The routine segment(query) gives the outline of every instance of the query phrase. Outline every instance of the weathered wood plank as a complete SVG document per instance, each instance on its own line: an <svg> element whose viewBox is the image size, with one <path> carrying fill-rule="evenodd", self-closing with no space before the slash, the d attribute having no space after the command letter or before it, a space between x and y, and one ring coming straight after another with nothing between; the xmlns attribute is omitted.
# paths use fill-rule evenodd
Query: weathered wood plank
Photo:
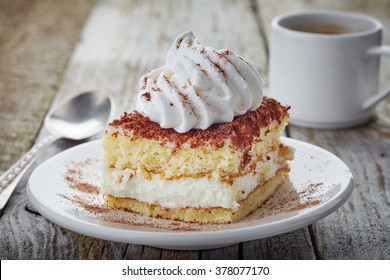
<svg viewBox="0 0 390 280"><path fill-rule="evenodd" d="M167 250L162 250L162 252L161 259L166 260L196 260L199 258L199 254L201 254L197 251L185 251Z"/></svg>
<svg viewBox="0 0 390 280"><path fill-rule="evenodd" d="M390 259L390 219L390 130L374 123L362 127L341 131L313 131L297 128L290 129L291 136L323 147L339 156L350 168L354 176L355 188L350 200L340 209L333 214L315 224L314 231L320 258L328 259L357 259L361 258L374 259Z"/></svg>
<svg viewBox="0 0 390 280"><path fill-rule="evenodd" d="M76 1L66 1L66 3L56 3L52 1L5 0L0 2L0 123L1 127L0 142L0 173L2 173L16 161L31 145L36 136L48 107L55 92L58 87L58 82L74 45L78 39L80 30L93 0L84 1L80 3Z"/></svg>
<svg viewBox="0 0 390 280"><path fill-rule="evenodd" d="M292 259L296 260L309 259L314 259L316 258L310 235L307 227L305 227L294 231L268 238L243 243L243 259L269 259L273 260Z"/></svg>
<svg viewBox="0 0 390 280"><path fill-rule="evenodd" d="M351 168L355 181L355 189L350 200L339 210L312 226L313 237L317 251L317 257L323 259L390 259L390 222L389 218L390 206L390 154L390 98L378 106L378 119L373 123L353 129L330 131L323 131L304 129L291 126L288 131L291 137L303 140L325 148L339 156ZM385 25L384 36L384 42L390 44L390 22L389 11L390 1L386 0L378 1L276 1L258 0L260 18L268 34L271 19L278 14L299 9L330 9L352 11L365 13L377 17ZM382 59L380 85L384 87L390 79L390 60Z"/></svg>
<svg viewBox="0 0 390 280"><path fill-rule="evenodd" d="M236 244L231 246L215 249L205 250L201 252L201 258L205 260L230 260L239 259L241 258L240 253L242 244Z"/></svg>

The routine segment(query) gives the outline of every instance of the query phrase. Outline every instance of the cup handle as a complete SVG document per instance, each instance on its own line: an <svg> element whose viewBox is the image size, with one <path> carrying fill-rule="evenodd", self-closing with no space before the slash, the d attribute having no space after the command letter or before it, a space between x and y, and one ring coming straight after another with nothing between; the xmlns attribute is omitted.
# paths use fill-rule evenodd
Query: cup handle
<svg viewBox="0 0 390 280"><path fill-rule="evenodd" d="M366 100L363 104L363 109L366 110L371 108L374 106L390 94L390 87L385 88L385 89ZM389 56L390 58L390 46L376 46L378 47L373 47L369 49L368 48L367 54L370 55L380 55Z"/></svg>

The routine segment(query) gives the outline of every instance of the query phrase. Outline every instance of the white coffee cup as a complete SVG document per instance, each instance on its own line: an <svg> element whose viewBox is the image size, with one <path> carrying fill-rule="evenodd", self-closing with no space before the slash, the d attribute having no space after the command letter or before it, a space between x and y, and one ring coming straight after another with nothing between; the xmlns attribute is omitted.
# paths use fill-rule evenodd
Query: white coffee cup
<svg viewBox="0 0 390 280"><path fill-rule="evenodd" d="M302 11L282 15L275 18L272 22L270 43L269 94L284 104L291 106L289 123L300 126L314 128L340 128L353 126L368 122L375 114L375 105L390 93L390 87L378 93L379 67L379 55L385 55L390 56L390 47L381 45L382 24L376 19L366 15L346 12L328 11Z"/></svg>

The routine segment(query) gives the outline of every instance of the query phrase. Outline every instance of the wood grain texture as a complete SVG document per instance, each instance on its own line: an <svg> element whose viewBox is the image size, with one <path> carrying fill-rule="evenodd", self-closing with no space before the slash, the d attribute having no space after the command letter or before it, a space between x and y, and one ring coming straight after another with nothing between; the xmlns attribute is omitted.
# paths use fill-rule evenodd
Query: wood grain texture
<svg viewBox="0 0 390 280"><path fill-rule="evenodd" d="M329 150L341 158L350 168L354 176L355 188L350 200L341 208L331 215L313 225L314 239L317 244L319 257L323 259L390 259L390 253L390 152L390 127L380 127L376 122L358 128L339 131L314 131L290 127L290 136L309 142Z"/></svg>
<svg viewBox="0 0 390 280"><path fill-rule="evenodd" d="M0 123L2 128L0 135L0 173L2 173L16 161L32 144L41 125L42 120L58 87L58 83L73 48L79 37L79 33L93 1L89 0L81 3L77 1L69 1L59 3L48 1L5 0L0 2ZM78 9L73 9L77 3Z"/></svg>
<svg viewBox="0 0 390 280"><path fill-rule="evenodd" d="M81 1L71 13L68 8L76 5L72 2L51 4L47 1L0 1L0 35L7 34L17 37L19 41L0 40L0 74L9 73L0 77L0 123L10 122L10 112L21 116L13 122L25 131L12 128L6 136L0 135L0 170L3 171L30 146L39 131L37 139L41 139L48 132L43 128L39 130L40 124L54 94L54 104L74 93L89 90L100 90L112 94L117 104L116 116L134 108L139 78L146 72L163 64L166 53L175 37L186 30L192 30L202 43L217 48L227 48L243 56L257 67L266 79L267 65L267 28L272 17L284 11L311 8L330 8L360 11L364 9L383 20L387 26L390 19L389 10L384 8L389 1L351 1L347 4L343 1L274 1L268 0L222 1L184 1L98 0L91 11L80 35L80 31L92 1ZM388 125L390 102L383 102L378 109L379 117L377 121L360 129L340 131L318 131L289 127L290 136L325 147L342 158L351 168L356 180L356 189L350 201L334 214L315 224L289 233L217 249L200 251L176 251L159 249L146 246L105 241L89 237L72 232L53 224L41 216L24 210L28 199L24 190L28 176L23 179L0 220L0 259L234 259L299 259L374 258L389 259L389 196L389 156L390 134ZM64 23L61 37L54 32L37 36L43 43L38 46L35 37L37 32L54 20L65 21L62 17L68 13L76 14L74 23ZM35 166L47 158L78 143L64 140L51 147ZM390 80L386 62L382 73L383 83ZM24 18L28 19L28 27L19 27ZM38 16L49 12L50 16L42 19ZM31 99L33 88L38 102ZM10 68L3 62L3 58L8 58ZM13 97L8 97L7 92L15 92ZM15 143L19 136L23 139L21 143ZM384 41L390 41L387 34ZM18 61L15 57L25 58ZM28 75L34 69L34 75ZM29 48L35 49L31 54Z"/></svg>
<svg viewBox="0 0 390 280"><path fill-rule="evenodd" d="M305 227L288 233L268 238L261 239L243 243L243 259L261 259L265 260L269 259L274 260L305 260L316 259L315 250L313 247L311 237L307 228Z"/></svg>
<svg viewBox="0 0 390 280"><path fill-rule="evenodd" d="M339 156L350 168L354 176L355 188L350 200L341 208L331 215L309 227L316 250L317 258L324 259L390 259L390 222L389 218L390 212L390 116L390 97L377 107L378 117L374 122L357 128L333 131L322 131L298 128L291 125L288 130L290 136L323 147ZM385 44L390 44L390 0L372 1L323 1L319 0L309 1L292 1L286 0L278 1L258 0L260 18L266 31L266 37L268 37L270 22L273 17L282 13L304 9L330 9L359 12L368 14L378 18L384 24L383 40ZM382 58L380 87L389 86L390 76L390 59Z"/></svg>
<svg viewBox="0 0 390 280"><path fill-rule="evenodd" d="M236 244L231 246L215 249L205 250L201 252L201 259L206 260L233 260L243 258L240 256L241 248L242 244Z"/></svg>

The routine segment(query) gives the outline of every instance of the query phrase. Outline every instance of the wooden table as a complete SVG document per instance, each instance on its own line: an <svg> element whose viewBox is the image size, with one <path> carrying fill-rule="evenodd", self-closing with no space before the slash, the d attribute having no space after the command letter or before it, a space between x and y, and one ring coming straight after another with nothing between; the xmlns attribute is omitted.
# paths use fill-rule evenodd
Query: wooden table
<svg viewBox="0 0 390 280"><path fill-rule="evenodd" d="M384 41L390 45L390 0L356 1L296 1L288 0L206 1L150 1L110 0L56 1L2 0L0 7L0 174L5 171L38 140L47 133L42 126L42 121L49 108L70 94L90 90L101 90L113 95L117 105L117 115L134 108L138 87L138 79L144 73L163 64L166 53L175 37L186 30L192 30L203 43L218 48L227 48L245 57L257 67L267 82L267 43L270 22L273 17L283 12L308 8L359 11L375 16L385 24ZM334 213L312 225L281 235L243 243L224 248L200 251L175 251L158 249L146 246L109 242L81 235L57 226L27 207L26 183L30 172L22 179L0 219L0 259L390 259L390 99L386 99L378 108L378 119L358 128L333 131L304 129L292 126L287 129L288 136L318 145L336 154L350 167L355 179L355 190L347 203ZM48 150L32 168L56 153L79 143L68 141L59 141ZM390 83L390 60L382 59L381 84Z"/></svg>

